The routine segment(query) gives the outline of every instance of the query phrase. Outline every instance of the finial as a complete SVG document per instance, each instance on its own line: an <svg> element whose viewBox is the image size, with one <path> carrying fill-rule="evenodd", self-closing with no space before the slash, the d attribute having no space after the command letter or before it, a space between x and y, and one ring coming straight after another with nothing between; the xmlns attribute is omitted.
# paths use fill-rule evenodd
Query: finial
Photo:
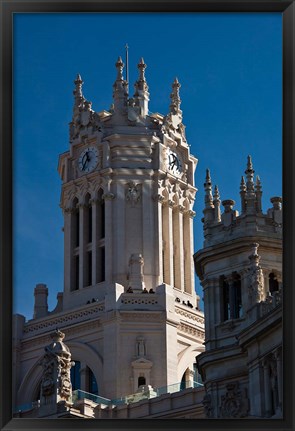
<svg viewBox="0 0 295 431"><path fill-rule="evenodd" d="M247 180L246 187L247 193L250 197L250 195L254 195L254 182L253 180L254 176L254 172L255 172L253 168L252 160L250 155L248 155L247 160L247 168L245 172Z"/></svg>
<svg viewBox="0 0 295 431"><path fill-rule="evenodd" d="M123 81L124 80L123 77L123 72L124 64L121 57L119 56L117 61L115 65L116 67L118 72L117 73L117 79L115 80L119 81Z"/></svg>
<svg viewBox="0 0 295 431"><path fill-rule="evenodd" d="M240 188L241 192L245 192L246 190L246 185L245 180L243 175L241 178Z"/></svg>
<svg viewBox="0 0 295 431"><path fill-rule="evenodd" d="M256 191L261 191L262 186L261 185L261 181L259 176L257 174L256 179Z"/></svg>
<svg viewBox="0 0 295 431"><path fill-rule="evenodd" d="M215 185L214 192L214 200L216 200L216 201L220 199L220 197L219 190L217 185Z"/></svg>
<svg viewBox="0 0 295 431"><path fill-rule="evenodd" d="M75 88L73 92L74 95L76 100L83 98L82 90L82 86L83 82L80 74L77 74L77 76L74 82L75 86Z"/></svg>
<svg viewBox="0 0 295 431"><path fill-rule="evenodd" d="M204 185L205 193L205 208L212 208L213 206L212 187L211 180L210 171L207 167L206 172L206 177Z"/></svg>
<svg viewBox="0 0 295 431"><path fill-rule="evenodd" d="M246 199L245 201L246 189L247 191L245 180L243 175L241 178L240 188L241 204L241 212L242 214L245 213L246 209Z"/></svg>
<svg viewBox="0 0 295 431"><path fill-rule="evenodd" d="M57 342L57 341L61 341L65 338L65 334L62 332L57 328L56 327L55 331L50 334L50 336L53 340Z"/></svg>
<svg viewBox="0 0 295 431"><path fill-rule="evenodd" d="M210 184L211 186L211 180L210 171L207 167L206 172L206 177L205 181L206 181L204 185L205 186L207 185L205 184Z"/></svg>
<svg viewBox="0 0 295 431"><path fill-rule="evenodd" d="M179 90L181 86L181 85L179 82L177 77L176 76L172 85L172 92L170 96L171 99L170 110L173 113L181 113L180 108L181 100L179 94Z"/></svg>
<svg viewBox="0 0 295 431"><path fill-rule="evenodd" d="M220 222L221 220L220 203L220 197L219 190L217 185L215 185L214 192L214 198L213 202L214 206L214 218L216 222Z"/></svg>
<svg viewBox="0 0 295 431"><path fill-rule="evenodd" d="M248 171L252 171L253 169L252 160L251 155L248 155L247 158L247 169Z"/></svg>
<svg viewBox="0 0 295 431"><path fill-rule="evenodd" d="M147 66L145 63L143 58L141 56L141 58L137 66L139 70L139 78L137 82L142 88L143 90L147 90L147 86L145 85L143 88L143 83L147 82L146 81L145 74L145 70Z"/></svg>
<svg viewBox="0 0 295 431"><path fill-rule="evenodd" d="M139 107L139 114L142 118L149 114L148 113L148 104L149 98L148 87L145 76L145 70L147 66L145 63L143 58L141 58L137 66L139 70L139 75L138 79L135 83L134 88L135 88L134 99L134 104Z"/></svg>
<svg viewBox="0 0 295 431"><path fill-rule="evenodd" d="M81 83L82 85L82 82L83 84L82 79L80 74L77 74L76 80L73 82L76 84Z"/></svg>
<svg viewBox="0 0 295 431"><path fill-rule="evenodd" d="M127 108L128 87L128 83L124 80L123 73L124 64L121 57L119 56L117 61L115 65L117 69L117 75L115 83L113 85L114 93L113 91L114 107L114 113L118 113L121 115L125 113Z"/></svg>

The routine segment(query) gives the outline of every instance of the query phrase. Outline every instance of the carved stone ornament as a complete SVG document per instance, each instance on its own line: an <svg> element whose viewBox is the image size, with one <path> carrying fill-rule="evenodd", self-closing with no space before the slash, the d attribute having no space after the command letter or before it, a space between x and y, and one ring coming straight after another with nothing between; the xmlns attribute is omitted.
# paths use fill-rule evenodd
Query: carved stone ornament
<svg viewBox="0 0 295 431"><path fill-rule="evenodd" d="M132 206L136 205L139 201L141 197L140 186L139 184L136 184L132 181L127 184L126 198L127 202L130 202Z"/></svg>
<svg viewBox="0 0 295 431"><path fill-rule="evenodd" d="M227 390L226 394L221 396L220 417L225 418L241 418L247 416L249 409L249 400L247 396L247 392L246 389L239 389L239 382L233 382L226 385L226 390Z"/></svg>
<svg viewBox="0 0 295 431"><path fill-rule="evenodd" d="M71 354L67 346L63 342L65 334L56 329L51 335L53 341L50 345L45 347L45 354L40 364L43 368L43 371L41 385L41 404L48 404L48 398L53 396L52 403L57 402L62 400L69 401L72 394L72 387L70 377L70 369L74 363L71 360Z"/></svg>
<svg viewBox="0 0 295 431"><path fill-rule="evenodd" d="M212 401L211 396L210 394L206 394L203 399L202 403L204 407L204 411L207 418L214 418L214 409L212 405Z"/></svg>
<svg viewBox="0 0 295 431"><path fill-rule="evenodd" d="M264 300L264 281L263 272L261 267L259 263L260 261L260 257L257 252L259 244L255 243L252 245L253 249L253 253L249 257L250 262L250 266L248 274L249 286L249 298L250 306L256 303L258 303Z"/></svg>

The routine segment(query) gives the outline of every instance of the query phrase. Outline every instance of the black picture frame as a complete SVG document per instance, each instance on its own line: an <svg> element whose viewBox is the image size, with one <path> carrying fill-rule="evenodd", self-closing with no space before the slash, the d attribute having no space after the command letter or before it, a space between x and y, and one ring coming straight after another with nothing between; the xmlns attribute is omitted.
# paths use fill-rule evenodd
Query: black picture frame
<svg viewBox="0 0 295 431"><path fill-rule="evenodd" d="M1 341L0 364L0 420L1 430L34 429L46 430L61 429L85 429L116 430L127 429L180 430L184 429L213 430L237 429L250 430L295 430L294 400L294 310L294 246L295 242L294 221L294 156L295 134L294 130L295 116L295 86L294 82L295 70L295 8L294 1L268 0L205 0L184 1L174 0L151 0L147 2L138 0L108 1L62 1L56 0L46 1L0 0L1 16L1 90L0 98L2 107L1 124L1 152L0 156L1 170L0 191L1 213L0 233L1 255L0 266L1 286L0 297ZM288 286L284 293L283 313L284 319L283 345L284 389L284 418L276 420L186 420L96 420L91 421L84 419L77 420L35 419L12 419L12 412L12 291L13 269L12 255L13 247L12 205L13 163L12 71L12 22L13 14L24 12L156 12L171 12L175 13L188 12L277 12L283 13L283 185L284 207L284 227L283 242L284 246L283 271L284 285Z"/></svg>

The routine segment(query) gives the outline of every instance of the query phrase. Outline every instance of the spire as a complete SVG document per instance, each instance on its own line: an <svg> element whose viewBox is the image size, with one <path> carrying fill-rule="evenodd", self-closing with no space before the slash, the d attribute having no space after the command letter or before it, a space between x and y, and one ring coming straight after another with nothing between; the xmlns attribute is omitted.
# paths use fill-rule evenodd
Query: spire
<svg viewBox="0 0 295 431"><path fill-rule="evenodd" d="M249 155L248 154L247 161L247 168L245 172L247 181L246 182L246 194L245 192L246 209L247 213L255 213L256 211L255 205L256 197L254 186L254 172L255 172L253 168L251 156Z"/></svg>
<svg viewBox="0 0 295 431"><path fill-rule="evenodd" d="M145 76L145 70L147 66L145 63L143 58L141 58L137 66L139 71L139 76L137 81L136 81L134 86L135 90L134 96L135 106L139 106L140 110L139 114L141 117L145 117L148 113L148 106L149 96L148 87Z"/></svg>
<svg viewBox="0 0 295 431"><path fill-rule="evenodd" d="M206 169L206 177L204 185L205 193L205 209L208 208L213 208L213 204L212 189L212 185L211 181L210 170L208 169Z"/></svg>
<svg viewBox="0 0 295 431"><path fill-rule="evenodd" d="M219 186L215 185L214 192L213 198L214 197L213 203L215 211L215 217L214 217L216 222L220 222L221 221L220 204L220 196L219 192L218 187Z"/></svg>
<svg viewBox="0 0 295 431"><path fill-rule="evenodd" d="M138 67L139 71L139 78L138 82L141 83L145 83L146 88L147 87L145 75L145 70L147 66L145 63L143 58L141 58L139 63L137 67Z"/></svg>
<svg viewBox="0 0 295 431"><path fill-rule="evenodd" d="M245 198L246 192L246 185L245 180L243 175L241 178L240 188L241 204L241 212L242 214L245 213L246 209L246 202Z"/></svg>
<svg viewBox="0 0 295 431"><path fill-rule="evenodd" d="M206 235L206 231L208 227L208 224L211 224L215 219L215 209L213 204L212 187L211 178L209 169L206 169L206 177L204 185L205 193L205 206L203 211L204 217L203 222L204 220L204 235Z"/></svg>
<svg viewBox="0 0 295 431"><path fill-rule="evenodd" d="M255 187L256 195L256 208L257 212L261 213L262 211L262 188L260 178L257 174L256 179L256 183Z"/></svg>
<svg viewBox="0 0 295 431"><path fill-rule="evenodd" d="M114 92L113 90L114 107L114 111L122 113L124 109L127 104L128 89L128 85L126 81L124 80L123 73L124 64L121 57L118 57L118 59L115 65L117 70L117 75L115 83L113 84Z"/></svg>
<svg viewBox="0 0 295 431"><path fill-rule="evenodd" d="M172 92L170 96L171 100L170 108L170 112L173 114L182 114L182 112L180 109L181 100L179 94L179 90L181 86L181 85L178 80L176 77L172 85Z"/></svg>
<svg viewBox="0 0 295 431"><path fill-rule="evenodd" d="M253 181L254 176L254 172L255 172L253 168L251 156L249 155L248 154L247 161L247 168L245 172L247 180L246 187L247 191L247 195L255 193L254 192L254 179Z"/></svg>

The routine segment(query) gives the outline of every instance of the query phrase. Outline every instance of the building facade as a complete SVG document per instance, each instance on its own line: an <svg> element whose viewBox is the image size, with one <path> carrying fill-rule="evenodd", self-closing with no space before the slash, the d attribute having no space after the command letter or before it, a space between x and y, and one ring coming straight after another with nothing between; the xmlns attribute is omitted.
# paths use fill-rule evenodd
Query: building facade
<svg viewBox="0 0 295 431"><path fill-rule="evenodd" d="M241 210L240 215L234 208L235 201L231 200L221 201L224 208L222 214L220 207L221 202L218 187L213 192L209 169L207 173L205 183L205 203L203 223L204 231L204 247L194 255L196 271L203 287L204 294L205 332L205 352L197 357L198 365L203 377L206 393L204 404L207 416L214 418L267 417L282 418L282 216L281 197L271 197L272 208L263 213L261 200L262 186L258 175L254 182L254 171L251 157L248 155L247 168L240 184Z"/></svg>
<svg viewBox="0 0 295 431"><path fill-rule="evenodd" d="M120 57L116 63L117 75L113 87L113 103L109 111L95 112L83 94L80 74L75 81L73 116L70 125L69 149L59 157L58 170L62 181L60 205L64 216L64 289L57 297L57 307L49 312L47 303L48 289L45 284L38 284L34 290L35 302L33 319L26 322L24 316L16 315L14 319L14 406L21 406L39 399L42 392L42 361L44 346L49 343L51 333L57 328L66 334L67 345L75 363L71 371L72 387L111 399L118 399L134 393L142 386L161 388L180 382L188 386L193 386L195 357L204 350L204 317L199 308L199 297L195 294L193 259L193 207L196 191L194 180L197 159L191 154L186 140L180 107L179 84L177 79L173 82L169 112L165 115L148 113L149 94L145 74L146 65L142 58L138 65L138 76L133 97L129 96L128 83L123 75L123 63Z"/></svg>
<svg viewBox="0 0 295 431"><path fill-rule="evenodd" d="M116 64L117 76L113 86L113 104L109 110L95 112L83 94L80 74L75 81L73 116L70 125L69 150L59 156L58 170L62 181L60 204L64 217L64 290L58 294L56 308L49 312L47 303L48 287L39 283L35 289L34 317L27 322L21 314L14 317L14 404L20 417L153 418L281 418L282 412L282 198L271 198L272 207L264 213L262 207L262 187L249 155L245 175L240 183L241 212L234 210L234 200L221 200L217 185L213 191L209 169L205 178L204 237L204 247L193 255L193 207L197 189L193 183L197 160L190 152L182 119L178 79L173 82L168 115L148 112L149 95L143 58L138 65L138 76L133 97L129 97L129 85L123 74L123 63L120 57ZM195 294L193 262L204 292L204 315L199 306L199 297ZM205 386L195 387L197 368ZM72 390L80 389L84 397L72 396Z"/></svg>

